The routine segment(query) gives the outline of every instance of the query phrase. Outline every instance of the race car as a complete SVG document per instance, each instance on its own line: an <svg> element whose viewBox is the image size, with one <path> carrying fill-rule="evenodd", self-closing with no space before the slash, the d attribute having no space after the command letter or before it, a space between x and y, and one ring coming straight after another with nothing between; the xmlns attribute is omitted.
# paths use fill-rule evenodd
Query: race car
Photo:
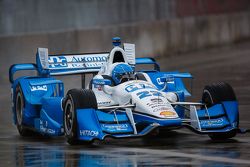
<svg viewBox="0 0 250 167"><path fill-rule="evenodd" d="M213 140L221 140L231 138L237 134L242 132L239 128L239 118L238 103L234 92L232 88L229 84L222 82L215 83L205 86L202 95L200 102L187 102L186 98L192 95L187 89L183 81L184 78L192 79L191 73L167 72L162 72L157 62L152 58L135 58L135 44L124 43L122 47L120 38L113 38L113 49L109 52L88 54L48 55L48 48L38 48L36 56L36 64L16 64L11 66L9 70L9 78L11 85L13 120L21 136L31 136L37 133L49 136L58 136L65 135L68 143L72 145L80 143L91 143L95 140L103 140L107 137L118 138L143 137L152 134L157 134L161 131L171 130L177 128L186 127L199 134L206 134ZM64 85L62 81L55 78L54 76L65 75L71 75L79 73L82 77L82 88L75 89L71 89L64 95ZM37 71L37 76L23 76L15 78L14 75L19 70L33 70ZM137 70L137 66L153 65L152 69L142 70ZM86 86L86 74L92 74L93 78L89 82L88 86Z"/></svg>

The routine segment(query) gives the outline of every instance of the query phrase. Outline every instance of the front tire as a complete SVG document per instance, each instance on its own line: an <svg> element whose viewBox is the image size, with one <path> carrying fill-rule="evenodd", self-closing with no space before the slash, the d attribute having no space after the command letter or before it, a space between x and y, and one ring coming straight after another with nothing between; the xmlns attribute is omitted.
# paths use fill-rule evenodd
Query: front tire
<svg viewBox="0 0 250 167"><path fill-rule="evenodd" d="M219 83L214 83L210 85L205 86L202 96L202 103L205 103L207 107L210 107L223 101L235 101L237 100L233 89L228 83L222 82L217 82ZM237 135L237 130L233 130L228 132L214 133L213 133L207 135L213 140L223 140L231 138ZM239 114L238 116L237 127L239 126Z"/></svg>
<svg viewBox="0 0 250 167"><path fill-rule="evenodd" d="M202 102L206 104L208 106L206 107L211 107L211 106L219 103L223 101L235 101L237 100L233 89L228 83L222 82L217 82L219 83L214 83L210 85L205 86L204 90L203 91L202 98Z"/></svg>
<svg viewBox="0 0 250 167"><path fill-rule="evenodd" d="M72 89L70 90L69 90L64 101L64 127L65 135L67 139L67 141L70 145L83 144L89 144L92 142L80 142L78 139L78 133L77 114L77 109L79 109L92 108L97 109L97 103L95 95L92 90L86 89Z"/></svg>
<svg viewBox="0 0 250 167"><path fill-rule="evenodd" d="M34 134L34 132L29 129L26 127L25 127L23 122L24 116L25 100L24 98L22 89L20 85L19 84L16 88L15 95L15 107L14 105L15 109L16 119L16 124L18 131L20 135L21 136L26 137L33 136Z"/></svg>

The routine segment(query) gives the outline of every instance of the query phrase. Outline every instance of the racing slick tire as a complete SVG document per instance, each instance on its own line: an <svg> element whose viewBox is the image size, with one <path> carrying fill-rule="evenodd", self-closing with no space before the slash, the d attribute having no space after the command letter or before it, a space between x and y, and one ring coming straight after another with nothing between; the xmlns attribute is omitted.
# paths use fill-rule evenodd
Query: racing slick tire
<svg viewBox="0 0 250 167"><path fill-rule="evenodd" d="M14 107L15 109L16 123L17 128L20 135L20 136L27 137L35 135L35 132L31 130L26 127L25 126L23 122L23 114L25 106L25 102L22 89L20 85L18 84L15 91L15 100Z"/></svg>
<svg viewBox="0 0 250 167"><path fill-rule="evenodd" d="M78 129L77 118L77 113L76 115L77 109L79 109L92 108L97 109L97 103L95 95L93 91L88 89L72 89L67 92L67 93L66 97L64 101L63 109L64 113L64 127L65 135L67 139L67 141L70 145L83 144L90 144L93 142L85 141L79 141L78 138L78 132L77 134Z"/></svg>
<svg viewBox="0 0 250 167"><path fill-rule="evenodd" d="M228 83L222 82L217 82L219 83L214 83L210 85L205 86L205 87L203 90L202 99L202 103L204 103L208 106L206 107L210 107L223 101L235 101L237 100L233 89ZM228 139L233 137L237 134L237 130L233 130L228 132L214 133L213 133L207 135L213 140L223 140ZM238 121L237 128L239 125L239 114L237 123Z"/></svg>

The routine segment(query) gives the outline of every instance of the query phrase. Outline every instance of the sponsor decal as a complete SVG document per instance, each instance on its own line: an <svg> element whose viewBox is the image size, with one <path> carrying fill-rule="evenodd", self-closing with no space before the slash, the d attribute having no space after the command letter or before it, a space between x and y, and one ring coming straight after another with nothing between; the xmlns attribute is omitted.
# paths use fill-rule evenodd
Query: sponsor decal
<svg viewBox="0 0 250 167"><path fill-rule="evenodd" d="M110 131L126 131L128 127L128 125L126 124L119 124L113 125L115 124L111 125L113 124L102 124L102 127Z"/></svg>
<svg viewBox="0 0 250 167"><path fill-rule="evenodd" d="M151 102L156 103L163 103L163 100L158 98L153 98L155 99L151 99L150 98Z"/></svg>
<svg viewBox="0 0 250 167"><path fill-rule="evenodd" d="M224 118L219 118L221 119L211 120L204 120L199 123L203 126L211 127L214 126L219 126L223 125L224 120L222 119Z"/></svg>
<svg viewBox="0 0 250 167"><path fill-rule="evenodd" d="M171 111L163 111L159 114L166 117L172 116L175 116L177 114L175 112Z"/></svg>
<svg viewBox="0 0 250 167"><path fill-rule="evenodd" d="M90 130L81 130L79 132L81 137L82 136L88 136L95 137L99 135L99 132L98 131Z"/></svg>
<svg viewBox="0 0 250 167"><path fill-rule="evenodd" d="M141 91L143 92L138 92L136 95L141 99L145 98L146 97L154 96L159 97L164 97L161 92L157 91Z"/></svg>
<svg viewBox="0 0 250 167"><path fill-rule="evenodd" d="M49 57L48 60L49 64L49 68L55 68L60 67L58 68L63 67L68 67L68 63L66 57L62 56L52 56L54 57Z"/></svg>
<svg viewBox="0 0 250 167"><path fill-rule="evenodd" d="M161 77L157 78L156 79L156 80L159 85L164 85L162 84L169 83L174 84L174 76L170 74L171 75L167 75L163 76L166 77L162 79L164 80L161 80Z"/></svg>
<svg viewBox="0 0 250 167"><path fill-rule="evenodd" d="M156 89L151 85L147 84L137 83L138 84L132 83L134 84L128 84L130 85L126 86L125 90L128 92L132 92L142 89L149 89L147 88Z"/></svg>
<svg viewBox="0 0 250 167"><path fill-rule="evenodd" d="M71 56L49 56L48 60L50 69L61 68L86 68L97 67L101 67L107 60L107 55L75 55Z"/></svg>
<svg viewBox="0 0 250 167"><path fill-rule="evenodd" d="M166 107L161 107L154 109L153 112L158 112L163 111L170 110L170 108Z"/></svg>
<svg viewBox="0 0 250 167"><path fill-rule="evenodd" d="M163 82L162 82L160 78L157 78L156 80L159 85L163 85L165 83Z"/></svg>
<svg viewBox="0 0 250 167"><path fill-rule="evenodd" d="M107 57L105 56L73 56L72 59L71 63L72 62L83 62L81 63L90 62L105 62L107 61Z"/></svg>
<svg viewBox="0 0 250 167"><path fill-rule="evenodd" d="M167 105L164 103L160 104L162 103L157 104L159 103L147 103L147 107L148 106L153 109L157 107L165 107Z"/></svg>
<svg viewBox="0 0 250 167"><path fill-rule="evenodd" d="M93 84L98 85L105 85L107 83L101 79L99 80L100 79L95 79L94 81L93 79Z"/></svg>
<svg viewBox="0 0 250 167"><path fill-rule="evenodd" d="M46 133L50 134L54 134L57 132L53 129L47 128L48 124L48 123L49 122L40 120L40 131Z"/></svg>
<svg viewBox="0 0 250 167"><path fill-rule="evenodd" d="M112 82L108 79L93 79L93 83L91 84L98 85L110 85L111 83Z"/></svg>
<svg viewBox="0 0 250 167"><path fill-rule="evenodd" d="M111 103L111 101L101 101L103 102L98 102L98 105L106 105Z"/></svg>
<svg viewBox="0 0 250 167"><path fill-rule="evenodd" d="M47 91L47 86L46 85L43 85L39 86L31 86L31 91Z"/></svg>

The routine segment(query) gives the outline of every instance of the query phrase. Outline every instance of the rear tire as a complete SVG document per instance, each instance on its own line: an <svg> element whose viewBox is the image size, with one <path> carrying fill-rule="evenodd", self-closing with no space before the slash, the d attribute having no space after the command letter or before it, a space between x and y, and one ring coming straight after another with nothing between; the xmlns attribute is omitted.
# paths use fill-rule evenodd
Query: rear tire
<svg viewBox="0 0 250 167"><path fill-rule="evenodd" d="M208 106L206 107L210 107L223 101L235 101L237 100L233 89L228 83L222 82L217 82L219 83L214 83L210 85L205 86L202 96L202 103L204 103ZM215 133L208 134L209 137L213 140L223 140L228 139L233 137L237 134L237 130L233 130L229 132ZM238 122L237 126L239 126L239 114L237 123Z"/></svg>
<svg viewBox="0 0 250 167"><path fill-rule="evenodd" d="M20 85L17 85L15 93L15 107L14 105L15 109L16 119L16 124L18 131L20 135L20 136L27 137L32 136L36 133L24 126L23 119L24 115L23 117L25 105L25 100L24 98L22 89Z"/></svg>
<svg viewBox="0 0 250 167"><path fill-rule="evenodd" d="M92 90L86 89L73 89L69 90L64 101L64 125L64 129L67 140L67 141L70 145L83 144L89 144L92 142L85 141L87 142L79 141L78 138L78 134L77 113L76 115L77 109L79 109L92 108L97 109L97 103L95 95Z"/></svg>

